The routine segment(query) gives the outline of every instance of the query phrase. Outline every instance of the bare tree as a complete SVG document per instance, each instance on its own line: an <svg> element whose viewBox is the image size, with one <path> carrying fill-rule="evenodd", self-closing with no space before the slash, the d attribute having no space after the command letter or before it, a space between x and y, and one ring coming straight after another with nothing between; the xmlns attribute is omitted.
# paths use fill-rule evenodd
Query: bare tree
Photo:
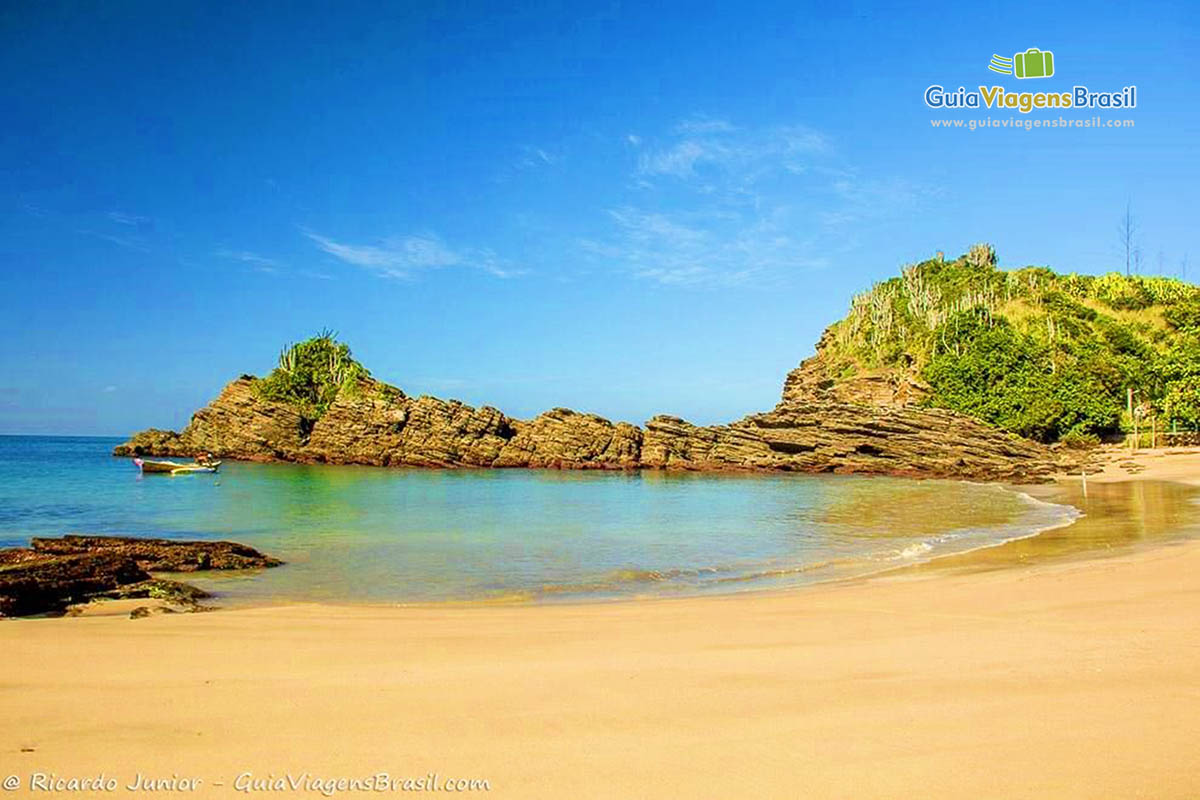
<svg viewBox="0 0 1200 800"><path fill-rule="evenodd" d="M1118 233L1121 246L1124 252L1125 264L1125 271L1127 278L1131 273L1131 267L1136 259L1140 261L1140 254L1137 245L1137 226L1131 210L1131 204L1127 201L1126 209L1118 228Z"/></svg>

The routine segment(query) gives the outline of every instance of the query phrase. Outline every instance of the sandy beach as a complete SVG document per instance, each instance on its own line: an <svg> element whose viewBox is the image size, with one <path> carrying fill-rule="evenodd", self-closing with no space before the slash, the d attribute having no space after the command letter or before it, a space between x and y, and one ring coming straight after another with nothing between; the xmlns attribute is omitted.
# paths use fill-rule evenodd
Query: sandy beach
<svg viewBox="0 0 1200 800"><path fill-rule="evenodd" d="M0 774L0 798L304 800L460 795L523 800L1200 800L1200 281L1194 237L1200 0L998 9L959 3L632 2L0 3L0 93L8 110L0 155Z"/></svg>
<svg viewBox="0 0 1200 800"><path fill-rule="evenodd" d="M18 777L21 787L7 796L47 796L29 788L31 775L116 779L118 797L140 776L194 784L191 796L320 796L317 791L244 791L255 780L360 779L382 771L399 778L486 779L496 797L715 797L892 798L901 797L1192 798L1200 793L1200 543L1188 541L1098 558L1065 560L979 572L926 572L779 593L586 605L406 608L289 606L132 620L114 616L13 621L0 624L0 775ZM1196 480L1200 454L1143 454L1136 480ZM1132 479L1115 464L1103 479Z"/></svg>

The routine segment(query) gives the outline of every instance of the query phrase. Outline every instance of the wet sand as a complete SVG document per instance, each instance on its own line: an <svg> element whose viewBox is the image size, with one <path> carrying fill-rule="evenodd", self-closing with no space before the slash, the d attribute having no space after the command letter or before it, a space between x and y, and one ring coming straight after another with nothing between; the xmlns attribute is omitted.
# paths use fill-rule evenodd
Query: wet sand
<svg viewBox="0 0 1200 800"><path fill-rule="evenodd" d="M1192 520L1193 490L1148 479L1197 480L1200 454L1146 458L1146 470L1121 488L1089 478L1088 528L1060 528L1058 546L1034 539L1005 545L1018 551L881 578L776 593L589 605L397 608L294 606L132 620L112 617L9 621L0 627L0 773L18 775L25 787L9 796L30 796L30 772L86 777L101 771L125 784L141 774L198 778L200 797L247 796L232 789L238 775L349 778L385 771L394 776L483 778L497 797L901 797L1192 798L1200 792L1200 544L1173 535ZM320 796L282 790L270 796ZM1067 481L1049 493L1076 491Z"/></svg>

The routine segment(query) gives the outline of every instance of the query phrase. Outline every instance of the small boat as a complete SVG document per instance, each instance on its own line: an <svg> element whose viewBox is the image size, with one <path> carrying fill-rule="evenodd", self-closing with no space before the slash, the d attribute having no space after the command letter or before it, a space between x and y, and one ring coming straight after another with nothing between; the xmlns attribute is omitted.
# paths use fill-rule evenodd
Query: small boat
<svg viewBox="0 0 1200 800"><path fill-rule="evenodd" d="M144 473L159 473L175 475L182 474L213 473L217 472L221 462L215 461L204 464L198 463L180 463L169 461L160 461L135 458L133 463Z"/></svg>

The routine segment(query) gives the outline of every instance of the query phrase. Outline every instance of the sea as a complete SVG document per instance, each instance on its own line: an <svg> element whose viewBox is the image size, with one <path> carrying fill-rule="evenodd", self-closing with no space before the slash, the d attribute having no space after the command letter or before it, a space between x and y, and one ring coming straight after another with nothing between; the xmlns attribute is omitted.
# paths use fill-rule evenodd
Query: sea
<svg viewBox="0 0 1200 800"><path fill-rule="evenodd" d="M217 474L143 476L130 459L113 457L114 438L0 436L0 546L25 546L33 536L91 533L243 542L286 561L286 566L259 572L188 577L228 603L319 602L409 604L469 602L583 602L766 590L863 576L1018 540L1071 524L1081 513L1074 505L1049 501L997 484L832 475L386 468L225 462Z"/></svg>

